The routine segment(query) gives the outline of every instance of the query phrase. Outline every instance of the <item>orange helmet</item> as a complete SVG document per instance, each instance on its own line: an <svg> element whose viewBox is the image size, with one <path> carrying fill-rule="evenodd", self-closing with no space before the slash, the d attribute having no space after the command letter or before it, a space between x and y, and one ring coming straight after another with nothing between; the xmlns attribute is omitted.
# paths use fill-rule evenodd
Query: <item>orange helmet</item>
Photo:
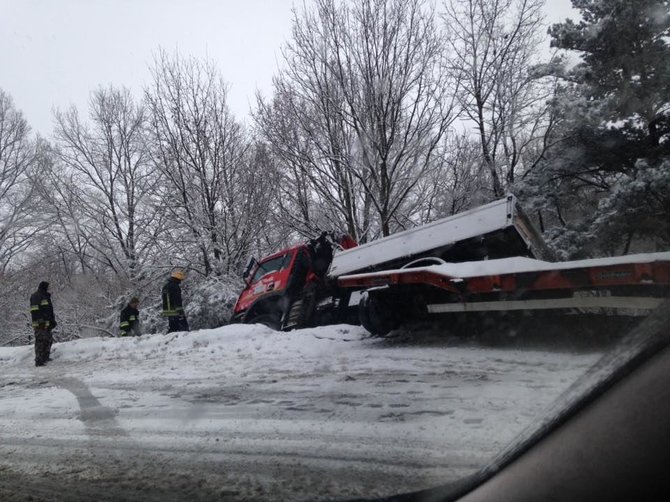
<svg viewBox="0 0 670 502"><path fill-rule="evenodd" d="M172 277L179 280L183 280L185 279L185 275L184 271L180 269L175 269L177 270L172 271L171 276Z"/></svg>

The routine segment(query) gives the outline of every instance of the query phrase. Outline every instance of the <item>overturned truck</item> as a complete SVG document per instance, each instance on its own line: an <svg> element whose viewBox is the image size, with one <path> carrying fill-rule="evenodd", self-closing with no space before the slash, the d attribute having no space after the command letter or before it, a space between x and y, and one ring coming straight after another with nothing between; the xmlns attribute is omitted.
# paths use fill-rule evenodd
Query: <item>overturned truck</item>
<svg viewBox="0 0 670 502"><path fill-rule="evenodd" d="M383 335L408 321L439 317L459 320L469 315L496 312L552 312L571 315L595 312L609 316L633 316L646 314L670 295L670 252L665 252L563 262L557 263L513 197L509 196L468 211L358 246L349 237L323 233L318 239L275 253L260 260L251 259L244 276L246 286L237 300L231 322L262 323L279 330L345 322L361 324L373 334Z"/></svg>

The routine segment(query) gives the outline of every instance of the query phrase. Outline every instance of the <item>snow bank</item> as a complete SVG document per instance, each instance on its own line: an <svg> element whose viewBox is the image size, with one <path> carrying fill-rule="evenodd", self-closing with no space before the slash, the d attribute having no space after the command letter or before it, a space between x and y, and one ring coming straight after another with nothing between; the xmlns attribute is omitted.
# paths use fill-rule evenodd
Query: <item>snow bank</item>
<svg viewBox="0 0 670 502"><path fill-rule="evenodd" d="M301 330L288 333L274 331L262 325L235 324L213 329L165 334L153 334L136 337L116 338L98 337L54 344L52 358L59 363L82 363L94 361L143 361L159 359L175 361L180 358L195 360L244 351L253 354L261 354L265 357L279 356L283 354L314 356L328 352L336 347L345 350L341 342L362 341L370 336L364 328L346 325L322 327L316 330ZM33 346L28 346L0 348L0 365L21 366L28 364L33 359Z"/></svg>

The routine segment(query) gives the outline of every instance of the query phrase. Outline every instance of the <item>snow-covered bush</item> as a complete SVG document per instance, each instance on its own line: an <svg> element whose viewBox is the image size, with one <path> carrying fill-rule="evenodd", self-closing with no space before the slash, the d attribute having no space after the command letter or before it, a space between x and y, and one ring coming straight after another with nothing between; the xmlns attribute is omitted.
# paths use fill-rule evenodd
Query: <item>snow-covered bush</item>
<svg viewBox="0 0 670 502"><path fill-rule="evenodd" d="M218 327L227 323L231 316L234 305L238 295L243 286L240 279L234 279L226 276L220 277L210 276L186 288L184 292L184 301L186 308L186 312L191 329L212 328Z"/></svg>

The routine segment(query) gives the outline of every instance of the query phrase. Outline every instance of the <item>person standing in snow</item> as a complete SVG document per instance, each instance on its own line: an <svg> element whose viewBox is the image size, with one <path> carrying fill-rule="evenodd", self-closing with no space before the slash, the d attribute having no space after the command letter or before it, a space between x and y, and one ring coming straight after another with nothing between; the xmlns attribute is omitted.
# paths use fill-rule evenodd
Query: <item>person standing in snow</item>
<svg viewBox="0 0 670 502"><path fill-rule="evenodd" d="M182 302L182 297L180 283L185 277L185 273L179 269L173 271L167 282L162 289L162 306L163 308L162 315L168 318L168 333L176 331L189 331L189 326L185 314Z"/></svg>
<svg viewBox="0 0 670 502"><path fill-rule="evenodd" d="M50 352L53 339L52 330L57 326L51 300L51 295L48 290L49 286L49 282L43 281L39 283L37 291L30 296L30 310L35 337L35 366L43 366L50 358Z"/></svg>
<svg viewBox="0 0 670 502"><path fill-rule="evenodd" d="M140 336L141 334L139 318L139 312L138 308L139 304L139 299L134 296L122 310L120 316L120 336Z"/></svg>

